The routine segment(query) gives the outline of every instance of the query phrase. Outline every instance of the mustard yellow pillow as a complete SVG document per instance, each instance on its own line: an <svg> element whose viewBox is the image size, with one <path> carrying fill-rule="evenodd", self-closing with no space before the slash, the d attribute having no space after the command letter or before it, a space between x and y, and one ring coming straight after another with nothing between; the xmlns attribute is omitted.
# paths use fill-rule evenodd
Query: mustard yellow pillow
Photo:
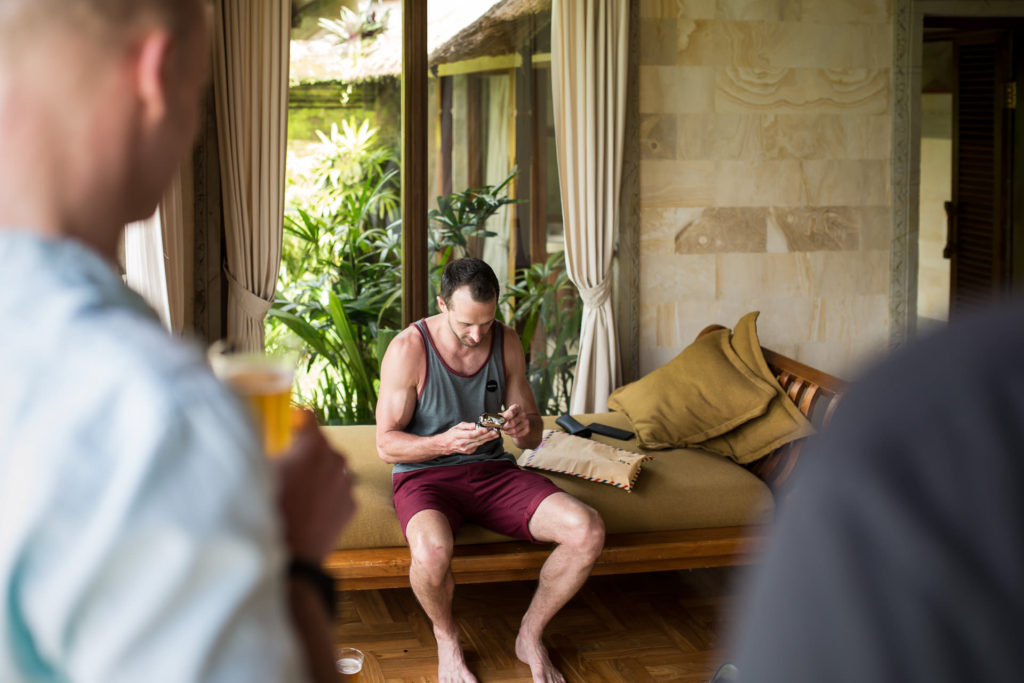
<svg viewBox="0 0 1024 683"><path fill-rule="evenodd" d="M608 408L624 413L631 422L641 448L660 449L697 445L765 413L776 394L773 384L756 375L729 344L729 330L723 329L703 335L686 348L671 361L637 381L616 389L608 399Z"/></svg>
<svg viewBox="0 0 1024 683"><path fill-rule="evenodd" d="M731 345L735 352L746 366L773 387L774 394L763 414L745 422L728 432L699 444L700 448L731 459L741 464L747 464L766 455L785 443L814 434L813 427L779 385L765 360L756 331L757 311L744 315L738 322L732 335Z"/></svg>

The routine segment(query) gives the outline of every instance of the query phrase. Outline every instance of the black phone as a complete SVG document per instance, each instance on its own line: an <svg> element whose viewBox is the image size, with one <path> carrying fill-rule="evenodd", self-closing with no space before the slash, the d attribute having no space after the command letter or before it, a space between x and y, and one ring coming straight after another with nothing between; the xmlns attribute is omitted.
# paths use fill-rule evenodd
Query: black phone
<svg viewBox="0 0 1024 683"><path fill-rule="evenodd" d="M599 434L621 440L628 440L634 438L634 433L633 432L598 423L591 423L589 426L590 431L596 434Z"/></svg>

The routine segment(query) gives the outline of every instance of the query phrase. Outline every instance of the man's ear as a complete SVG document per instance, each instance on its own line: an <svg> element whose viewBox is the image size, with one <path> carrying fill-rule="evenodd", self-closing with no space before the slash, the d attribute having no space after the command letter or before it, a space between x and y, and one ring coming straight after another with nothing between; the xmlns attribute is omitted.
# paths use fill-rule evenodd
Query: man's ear
<svg viewBox="0 0 1024 683"><path fill-rule="evenodd" d="M436 296L437 307L440 312L447 312L447 307L444 300L441 296Z"/></svg>
<svg viewBox="0 0 1024 683"><path fill-rule="evenodd" d="M171 37L167 31L156 30L145 33L137 46L135 61L135 80L144 119L148 123L153 124L162 120L167 115L168 97L168 87L167 76L169 72L168 65L172 46Z"/></svg>

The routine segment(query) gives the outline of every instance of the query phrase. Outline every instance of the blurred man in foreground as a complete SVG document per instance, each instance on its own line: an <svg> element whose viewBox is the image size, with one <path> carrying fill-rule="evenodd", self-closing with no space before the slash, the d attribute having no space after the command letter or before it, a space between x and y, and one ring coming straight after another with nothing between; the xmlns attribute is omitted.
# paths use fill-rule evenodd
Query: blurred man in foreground
<svg viewBox="0 0 1024 683"><path fill-rule="evenodd" d="M319 563L353 511L343 459L329 448L308 416L277 466L275 482L240 405L208 371L201 354L169 338L142 300L127 290L113 268L123 224L149 216L194 137L210 54L206 9L200 0L0 0L0 291L0 358L0 587L0 680L123 681L326 681L335 678L329 620Z"/></svg>
<svg viewBox="0 0 1024 683"><path fill-rule="evenodd" d="M1020 681L1024 665L1024 457L1024 305L1017 303L956 323L933 337L915 341L867 374L845 397L829 426L811 447L792 494L785 503L763 565L754 570L753 589L743 605L736 651L739 681L763 683Z"/></svg>

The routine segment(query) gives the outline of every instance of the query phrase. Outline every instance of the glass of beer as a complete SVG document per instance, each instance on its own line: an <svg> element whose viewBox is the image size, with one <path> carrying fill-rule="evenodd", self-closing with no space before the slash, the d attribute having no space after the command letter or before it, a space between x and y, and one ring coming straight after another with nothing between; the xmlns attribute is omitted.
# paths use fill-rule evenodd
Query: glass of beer
<svg viewBox="0 0 1024 683"><path fill-rule="evenodd" d="M346 683L358 683L361 677L364 659L364 653L358 649L352 648L340 648L336 650L336 665L337 671L341 674L340 680Z"/></svg>
<svg viewBox="0 0 1024 683"><path fill-rule="evenodd" d="M292 436L291 393L294 376L294 360L287 354L272 354L234 351L230 345L224 342L218 342L210 348L209 355L211 366L218 377L227 384L245 401L260 432L265 452L271 456L279 455L289 446Z"/></svg>

